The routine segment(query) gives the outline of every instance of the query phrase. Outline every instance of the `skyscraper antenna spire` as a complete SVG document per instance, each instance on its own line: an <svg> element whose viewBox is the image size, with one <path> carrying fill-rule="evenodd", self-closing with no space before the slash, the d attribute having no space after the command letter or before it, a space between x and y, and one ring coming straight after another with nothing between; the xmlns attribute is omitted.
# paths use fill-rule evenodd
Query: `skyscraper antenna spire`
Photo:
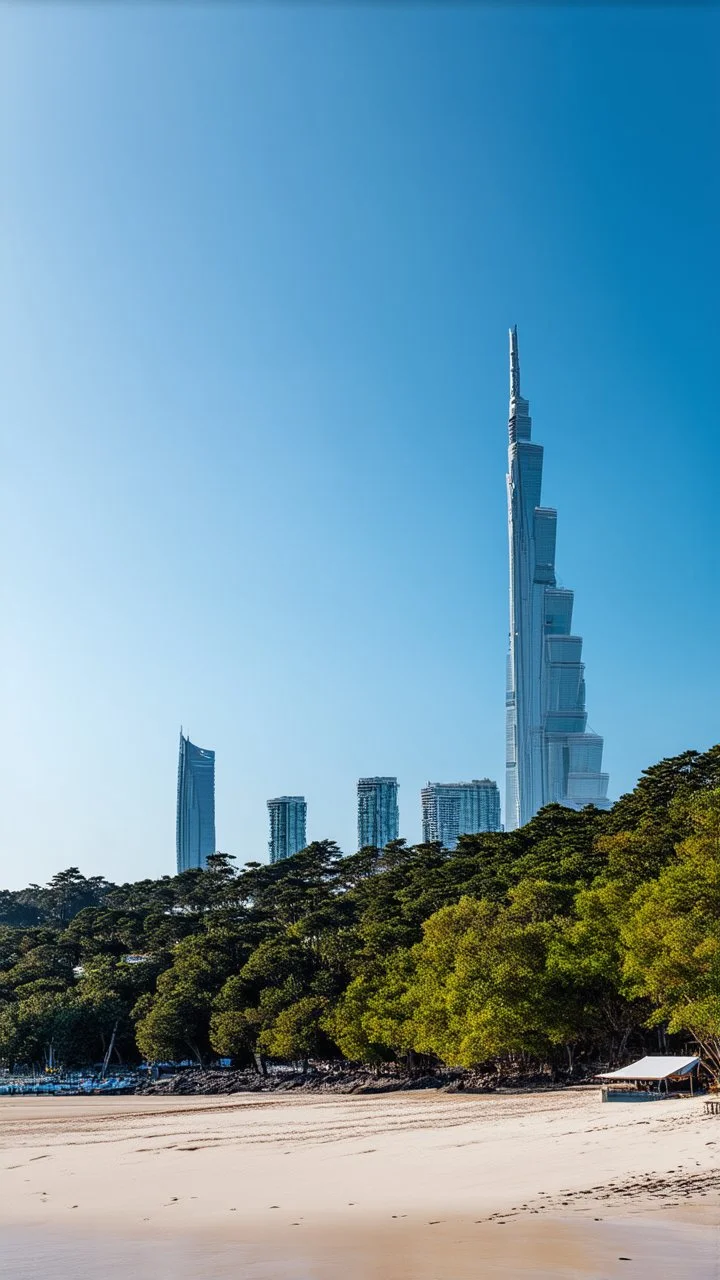
<svg viewBox="0 0 720 1280"><path fill-rule="evenodd" d="M531 441L532 426L528 400L521 394L517 327L510 331L510 398L507 490L510 559L508 680L506 694L506 830L514 830L524 825L541 809L552 802L577 811L588 805L607 810L608 775L602 771L603 738L587 729L582 638L572 633L573 591L558 587L555 564L557 512L542 503L543 446Z"/></svg>
<svg viewBox="0 0 720 1280"><path fill-rule="evenodd" d="M510 349L510 395L511 401L520 397L520 372L517 327L516 325L509 331Z"/></svg>

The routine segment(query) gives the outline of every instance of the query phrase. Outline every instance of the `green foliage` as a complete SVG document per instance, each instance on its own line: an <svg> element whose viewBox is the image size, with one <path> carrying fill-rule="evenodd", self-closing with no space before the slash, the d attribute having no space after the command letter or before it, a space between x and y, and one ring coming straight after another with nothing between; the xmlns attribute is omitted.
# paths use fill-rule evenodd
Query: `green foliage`
<svg viewBox="0 0 720 1280"><path fill-rule="evenodd" d="M352 1060L376 1061L422 1054L444 1063L466 1065L507 1061L571 1066L577 1055L608 1061L655 1047L655 1037L695 1038L720 1072L720 745L705 753L687 752L646 769L635 789L606 813L549 806L519 831L460 837L457 849L398 841L343 857L333 841L315 842L294 857L272 866L251 862L238 871L229 854L213 855L207 869L117 886L69 867L43 886L0 892L0 1060L8 1064L101 1061L112 1040L118 1059L207 1059L217 1053L244 1064L264 1055L289 1060L340 1055Z"/></svg>
<svg viewBox="0 0 720 1280"><path fill-rule="evenodd" d="M458 904L441 909L425 923L423 941L414 948L415 969L406 998L413 1012L415 1049L428 1052L453 1065L468 1066L495 1058L527 1053L540 1058L548 1051L559 1012L554 1008L545 972L548 946L555 922L544 918L545 903L531 903L533 885L523 884L519 903L513 899L503 907L488 901L464 898Z"/></svg>
<svg viewBox="0 0 720 1280"><path fill-rule="evenodd" d="M625 946L624 971L630 991L649 998L653 1005L652 1022L666 1022L670 1032L688 1032L702 1045L706 1057L720 1073L720 790L701 792L690 801L688 809L692 833L681 843L674 858L662 870L657 879L639 887L631 902L631 911L621 931Z"/></svg>
<svg viewBox="0 0 720 1280"><path fill-rule="evenodd" d="M275 1018L261 1031L258 1040L258 1048L271 1056L287 1060L307 1059L312 1056L319 1057L334 1056L335 1050L325 1030L324 1019L327 1012L328 1002L325 997L305 996L279 1011Z"/></svg>
<svg viewBox="0 0 720 1280"><path fill-rule="evenodd" d="M71 867L55 875L46 887L32 885L20 892L0 891L0 923L21 926L46 923L64 927L82 908L98 905L111 887L102 877L84 878L76 867Z"/></svg>
<svg viewBox="0 0 720 1280"><path fill-rule="evenodd" d="M230 1008L217 1010L211 1015L209 1036L212 1049L220 1056L229 1057L237 1063L243 1063L249 1060L256 1048L258 1036L261 1028L261 1019L259 1011L250 1009L246 1011Z"/></svg>
<svg viewBox="0 0 720 1280"><path fill-rule="evenodd" d="M134 1011L137 1019L135 1033L138 1049L148 1060L185 1058L189 1054L200 1063L210 1050L209 1032L212 1002L223 982L244 954L242 942L228 930L211 930L191 935L176 944L172 965L161 973L157 979L156 994L151 1004L142 996Z"/></svg>
<svg viewBox="0 0 720 1280"><path fill-rule="evenodd" d="M408 989L409 980L412 975L412 956L408 950L398 949L390 954L381 969L360 974L351 982L332 1013L326 1016L324 1025L344 1055L353 1060L375 1061L406 1053L413 1048L414 1032Z"/></svg>

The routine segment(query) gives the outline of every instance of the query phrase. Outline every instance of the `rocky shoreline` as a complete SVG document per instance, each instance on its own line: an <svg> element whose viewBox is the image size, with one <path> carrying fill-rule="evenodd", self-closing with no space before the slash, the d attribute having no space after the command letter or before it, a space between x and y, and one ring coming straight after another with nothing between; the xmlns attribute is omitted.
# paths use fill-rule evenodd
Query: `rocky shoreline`
<svg viewBox="0 0 720 1280"><path fill-rule="evenodd" d="M555 1090L590 1082L598 1067L589 1072L561 1078L544 1073L510 1075L489 1071L440 1068L423 1072L410 1072L399 1067L384 1066L379 1069L356 1067L310 1067L306 1069L271 1071L266 1074L250 1069L192 1068L140 1084L134 1092L144 1095L224 1095L267 1092L318 1093L340 1095L357 1094L361 1095L426 1090L436 1090L448 1093L494 1093L500 1091Z"/></svg>

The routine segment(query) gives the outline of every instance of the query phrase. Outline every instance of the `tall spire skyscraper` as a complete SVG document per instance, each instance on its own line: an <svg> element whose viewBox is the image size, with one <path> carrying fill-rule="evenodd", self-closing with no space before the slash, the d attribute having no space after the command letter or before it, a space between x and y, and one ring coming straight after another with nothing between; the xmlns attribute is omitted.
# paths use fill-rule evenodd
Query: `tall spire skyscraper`
<svg viewBox="0 0 720 1280"><path fill-rule="evenodd" d="M571 634L574 592L557 587L555 573L556 510L541 506L543 447L532 442L528 400L521 396L517 329L510 330L510 392L508 470L507 478L510 573L509 591L510 621L506 709L506 829L513 830L529 821L539 809L553 801L576 810L590 804L607 809L608 774L602 773L603 738L587 730L582 638Z"/></svg>

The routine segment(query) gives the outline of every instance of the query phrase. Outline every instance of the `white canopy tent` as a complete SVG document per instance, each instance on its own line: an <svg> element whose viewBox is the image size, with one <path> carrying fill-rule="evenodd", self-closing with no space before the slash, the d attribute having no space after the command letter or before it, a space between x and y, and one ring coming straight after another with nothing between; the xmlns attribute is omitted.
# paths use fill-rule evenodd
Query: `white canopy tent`
<svg viewBox="0 0 720 1280"><path fill-rule="evenodd" d="M690 1095L693 1095L693 1072L701 1063L700 1057L658 1056L646 1056L638 1061L611 1072L600 1073L598 1078L602 1083L602 1101L641 1101L670 1096L670 1080L675 1082L673 1090L676 1097L684 1092L679 1078L686 1077Z"/></svg>
<svg viewBox="0 0 720 1280"><path fill-rule="evenodd" d="M635 1062L612 1072L600 1074L598 1078L605 1080L646 1081L654 1080L659 1081L674 1076L688 1075L700 1061L700 1057L647 1056Z"/></svg>

